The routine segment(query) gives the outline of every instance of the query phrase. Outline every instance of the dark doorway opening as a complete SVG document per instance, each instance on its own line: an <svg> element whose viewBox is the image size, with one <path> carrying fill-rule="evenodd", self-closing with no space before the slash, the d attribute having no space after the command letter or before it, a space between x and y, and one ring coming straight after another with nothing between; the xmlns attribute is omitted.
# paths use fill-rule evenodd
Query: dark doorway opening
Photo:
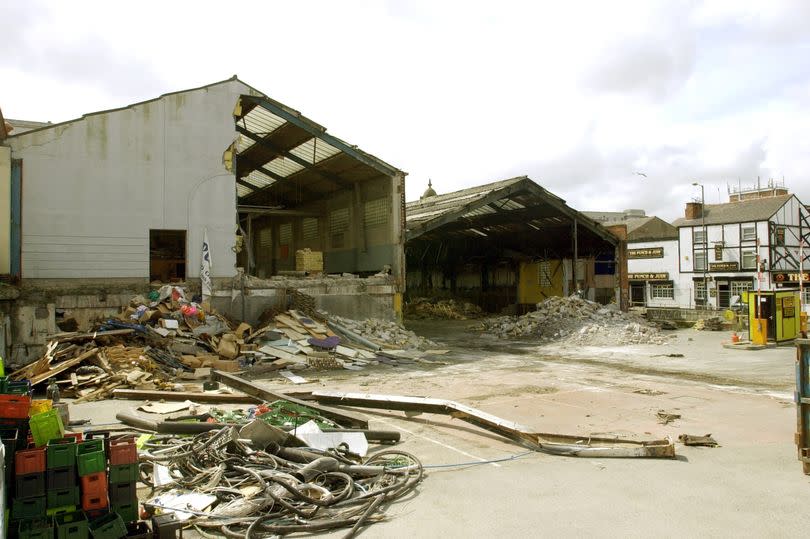
<svg viewBox="0 0 810 539"><path fill-rule="evenodd" d="M173 282L184 281L186 277L186 230L168 230L152 229L150 233L149 241L150 255L150 281Z"/></svg>
<svg viewBox="0 0 810 539"><path fill-rule="evenodd" d="M630 282L630 297L632 306L646 306L646 282L634 283Z"/></svg>
<svg viewBox="0 0 810 539"><path fill-rule="evenodd" d="M730 286L729 281L723 281L717 280L718 306L720 308L728 308L730 305Z"/></svg>

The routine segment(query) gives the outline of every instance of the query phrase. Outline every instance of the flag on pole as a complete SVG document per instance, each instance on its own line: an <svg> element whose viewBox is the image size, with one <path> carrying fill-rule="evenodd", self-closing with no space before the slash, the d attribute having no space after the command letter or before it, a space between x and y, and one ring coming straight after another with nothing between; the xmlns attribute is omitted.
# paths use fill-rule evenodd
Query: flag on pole
<svg viewBox="0 0 810 539"><path fill-rule="evenodd" d="M212 293L211 268L211 255L207 232L205 228L202 248L202 252L200 274L203 302L207 302L209 300Z"/></svg>

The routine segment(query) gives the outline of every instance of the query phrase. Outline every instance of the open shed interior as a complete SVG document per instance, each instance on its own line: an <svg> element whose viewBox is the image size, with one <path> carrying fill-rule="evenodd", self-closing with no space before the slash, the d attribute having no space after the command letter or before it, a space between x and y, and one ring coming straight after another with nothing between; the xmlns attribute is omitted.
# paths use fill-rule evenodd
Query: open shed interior
<svg viewBox="0 0 810 539"><path fill-rule="evenodd" d="M424 197L407 205L406 259L407 275L407 298L424 297L451 297L473 302L489 313L512 309L519 312L532 309L536 303L549 296L569 294L579 290L587 298L606 303L615 300L616 282L616 246L620 241L600 225L566 205L565 201L545 190L527 177L523 176L451 193Z"/></svg>
<svg viewBox="0 0 810 539"><path fill-rule="evenodd" d="M301 257L296 262L296 252L306 249L322 254L323 273L349 273L368 275L387 270L396 275L402 271L401 252L404 227L404 173L384 162L326 133L326 129L289 108L266 97L242 95L237 104L234 113L238 139L226 155L236 176L240 228L245 241L239 262L249 275L265 278L284 272L301 270Z"/></svg>

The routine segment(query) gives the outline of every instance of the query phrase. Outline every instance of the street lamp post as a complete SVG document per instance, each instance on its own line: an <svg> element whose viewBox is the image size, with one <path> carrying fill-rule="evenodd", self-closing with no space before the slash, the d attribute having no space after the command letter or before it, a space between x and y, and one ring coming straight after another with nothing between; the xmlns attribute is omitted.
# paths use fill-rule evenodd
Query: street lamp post
<svg viewBox="0 0 810 539"><path fill-rule="evenodd" d="M708 309L709 297L707 281L707 272L709 255L708 254L708 238L705 220L705 192L704 185L698 182L693 182L692 186L699 186L701 189L701 219L704 243L704 257L703 274L704 296L704 304Z"/></svg>

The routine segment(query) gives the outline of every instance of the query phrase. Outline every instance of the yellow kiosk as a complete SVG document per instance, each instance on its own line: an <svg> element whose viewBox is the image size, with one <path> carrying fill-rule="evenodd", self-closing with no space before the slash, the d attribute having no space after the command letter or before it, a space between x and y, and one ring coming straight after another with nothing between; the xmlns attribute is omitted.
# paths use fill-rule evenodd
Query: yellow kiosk
<svg viewBox="0 0 810 539"><path fill-rule="evenodd" d="M748 292L749 328L749 338L753 343L764 344L768 341L779 343L792 340L800 336L800 298L798 290L779 290L775 291Z"/></svg>

